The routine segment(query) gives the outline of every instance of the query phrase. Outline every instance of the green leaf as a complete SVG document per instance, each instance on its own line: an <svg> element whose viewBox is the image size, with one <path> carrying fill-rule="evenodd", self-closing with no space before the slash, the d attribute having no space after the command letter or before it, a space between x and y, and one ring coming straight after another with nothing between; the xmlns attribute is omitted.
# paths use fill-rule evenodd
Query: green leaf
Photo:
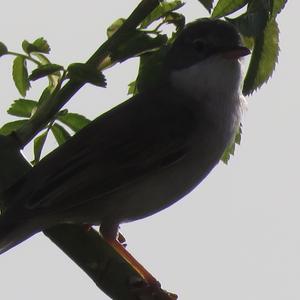
<svg viewBox="0 0 300 300"><path fill-rule="evenodd" d="M26 54L27 52L27 54L31 52L30 49L31 45L32 44L27 41L27 40L23 40L22 45L22 49L23 49Z"/></svg>
<svg viewBox="0 0 300 300"><path fill-rule="evenodd" d="M49 131L47 129L46 131L34 139L34 159L33 163L34 165L38 163L40 160L41 155L42 151L43 148Z"/></svg>
<svg viewBox="0 0 300 300"><path fill-rule="evenodd" d="M48 75L49 83L50 86L54 88L57 86L61 78L61 76L60 72L55 72L53 73ZM36 57L40 62L43 65L54 65L56 64L51 64L50 60L44 55L40 53L34 52L31 54ZM62 69L64 68L62 67L61 67Z"/></svg>
<svg viewBox="0 0 300 300"><path fill-rule="evenodd" d="M213 4L214 0L198 0L208 11L210 13L213 6Z"/></svg>
<svg viewBox="0 0 300 300"><path fill-rule="evenodd" d="M155 21L161 18L166 16L170 13L180 8L185 4L180 0L174 0L169 2L163 1L165 2L160 2L159 6L156 7L143 21L140 26L142 27L140 28L146 28Z"/></svg>
<svg viewBox="0 0 300 300"><path fill-rule="evenodd" d="M233 19L225 18L230 22L238 29L243 36L250 37L256 37L261 35L265 28L269 20L272 6L271 5L272 0L251 0L248 5L246 13L239 16L239 17Z"/></svg>
<svg viewBox="0 0 300 300"><path fill-rule="evenodd" d="M83 63L74 63L68 66L68 74L69 78L75 81L87 83L91 83L92 84L100 87L104 87L106 86L106 82L105 77L102 73L95 68Z"/></svg>
<svg viewBox="0 0 300 300"><path fill-rule="evenodd" d="M29 80L31 80L33 81L43 77L48 76L57 72L63 70L63 68L61 65L53 64L48 64L40 66L39 67L32 71L31 75L29 76Z"/></svg>
<svg viewBox="0 0 300 300"><path fill-rule="evenodd" d="M212 13L212 17L215 18L220 18L230 14L238 10L246 5L249 1L250 0L219 0L214 9Z"/></svg>
<svg viewBox="0 0 300 300"><path fill-rule="evenodd" d="M134 81L128 84L128 93L126 94L131 95L135 95L137 92L136 81Z"/></svg>
<svg viewBox="0 0 300 300"><path fill-rule="evenodd" d="M240 145L242 132L242 124L240 124L239 128L232 143L228 146L227 147L224 152L221 158L222 161L226 164L228 164L230 157L234 155L235 149L236 144Z"/></svg>
<svg viewBox="0 0 300 300"><path fill-rule="evenodd" d="M33 44L36 48L36 52L39 52L48 54L50 51L51 50L49 45L47 41L42 37L41 37L37 39L33 42Z"/></svg>
<svg viewBox="0 0 300 300"><path fill-rule="evenodd" d="M43 65L51 64L50 60L43 54L35 52L31 54L36 57L40 62Z"/></svg>
<svg viewBox="0 0 300 300"><path fill-rule="evenodd" d="M84 116L76 113L68 113L68 112L61 115L59 115L57 119L66 125L70 128L75 132L79 131L80 130L84 127L88 125L91 121Z"/></svg>
<svg viewBox="0 0 300 300"><path fill-rule="evenodd" d="M43 102L48 100L51 96L53 91L53 88L50 86L49 86L45 88L42 93L38 101L39 104L43 103Z"/></svg>
<svg viewBox="0 0 300 300"><path fill-rule="evenodd" d="M58 112L57 116L64 116L65 115L69 112L68 109L63 109Z"/></svg>
<svg viewBox="0 0 300 300"><path fill-rule="evenodd" d="M259 10L252 12L248 12L239 16L236 18L230 19L232 18L226 18L226 20L233 24L239 31L243 36L248 37L253 37L261 35L261 32L263 32L265 28L269 18L267 11L263 10Z"/></svg>
<svg viewBox="0 0 300 300"><path fill-rule="evenodd" d="M12 133L12 132L17 130L18 129L26 123L29 121L27 120L16 120L18 121L9 122L3 125L0 129L0 134L4 135L8 135Z"/></svg>
<svg viewBox="0 0 300 300"><path fill-rule="evenodd" d="M271 19L267 24L265 29L260 36L256 37L254 41L254 47L251 58L248 70L244 81L243 92L244 95L249 95L258 88L262 86L263 83L266 83L271 76L275 68L276 64L278 60L279 48L279 31L278 26L275 20Z"/></svg>
<svg viewBox="0 0 300 300"><path fill-rule="evenodd" d="M247 11L250 12L259 11L263 10L267 12L269 16L271 14L273 7L273 1L275 0L250 0L248 6Z"/></svg>
<svg viewBox="0 0 300 300"><path fill-rule="evenodd" d="M17 56L14 60L13 65L13 79L16 86L19 92L23 97L25 96L27 91L30 87L30 83L28 78L28 74L26 60L25 58L21 56Z"/></svg>
<svg viewBox="0 0 300 300"><path fill-rule="evenodd" d="M107 29L107 37L110 38L124 23L126 19L122 18L120 18L118 19L111 24Z"/></svg>
<svg viewBox="0 0 300 300"><path fill-rule="evenodd" d="M42 37L41 37L37 39L32 43L31 43L26 40L25 39L22 43L22 47L25 53L29 54L32 52L37 52L44 53L48 54L50 51L50 47L46 40Z"/></svg>
<svg viewBox="0 0 300 300"><path fill-rule="evenodd" d="M251 37L242 36L243 44L245 46L249 49L253 49L254 47L254 39L255 38Z"/></svg>
<svg viewBox="0 0 300 300"><path fill-rule="evenodd" d="M114 61L122 62L132 57L138 56L144 53L159 49L159 48L167 43L168 39L167 35L158 35L154 38L150 36L146 33L137 29L128 39L127 42L114 49L113 50L110 55L113 62Z"/></svg>
<svg viewBox="0 0 300 300"><path fill-rule="evenodd" d="M164 72L163 63L169 46L162 46L159 51L151 52L141 56L138 76L136 82L136 91L139 92L150 89L158 85L162 84L162 81L165 76Z"/></svg>
<svg viewBox="0 0 300 300"><path fill-rule="evenodd" d="M5 44L1 42L0 43L0 57L8 53L8 50Z"/></svg>
<svg viewBox="0 0 300 300"><path fill-rule="evenodd" d="M30 118L36 109L38 104L36 101L25 99L18 99L17 101L16 99L7 111L8 114L20 117L29 118Z"/></svg>
<svg viewBox="0 0 300 300"><path fill-rule="evenodd" d="M51 88L55 88L58 84L61 78L61 76L60 72L54 72L54 73L49 75L48 77L49 81L49 86L50 84ZM42 65L46 65L51 64L50 60L44 55L40 53L34 52L31 54L36 57L40 62Z"/></svg>
<svg viewBox="0 0 300 300"><path fill-rule="evenodd" d="M51 126L51 130L58 144L60 145L62 144L70 138L71 138L71 135L67 132L65 128L60 125L56 123Z"/></svg>
<svg viewBox="0 0 300 300"><path fill-rule="evenodd" d="M287 2L287 0L273 0L273 7L271 15L274 19L279 13L280 13L285 6Z"/></svg>

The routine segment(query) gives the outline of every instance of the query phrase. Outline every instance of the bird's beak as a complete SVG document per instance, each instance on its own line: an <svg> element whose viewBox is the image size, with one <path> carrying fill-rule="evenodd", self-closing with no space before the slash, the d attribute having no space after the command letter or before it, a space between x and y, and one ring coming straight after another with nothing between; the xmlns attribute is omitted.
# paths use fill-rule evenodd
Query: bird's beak
<svg viewBox="0 0 300 300"><path fill-rule="evenodd" d="M241 57L249 55L251 52L247 47L241 46L236 46L230 49L226 49L222 54L222 57L228 59L237 59Z"/></svg>

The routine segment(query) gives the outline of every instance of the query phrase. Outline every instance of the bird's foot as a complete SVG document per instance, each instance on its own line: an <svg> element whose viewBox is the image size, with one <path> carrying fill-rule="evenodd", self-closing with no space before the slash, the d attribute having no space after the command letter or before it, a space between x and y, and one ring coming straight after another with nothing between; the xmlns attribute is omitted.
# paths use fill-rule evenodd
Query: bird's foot
<svg viewBox="0 0 300 300"><path fill-rule="evenodd" d="M130 285L132 287L132 291L137 299L138 300L177 300L177 295L168 292L162 289L160 284L151 273L142 266L125 248L126 245L124 236L118 231L119 227L118 224L101 224L100 231L105 240L110 244L119 255L125 259L140 276L131 280Z"/></svg>

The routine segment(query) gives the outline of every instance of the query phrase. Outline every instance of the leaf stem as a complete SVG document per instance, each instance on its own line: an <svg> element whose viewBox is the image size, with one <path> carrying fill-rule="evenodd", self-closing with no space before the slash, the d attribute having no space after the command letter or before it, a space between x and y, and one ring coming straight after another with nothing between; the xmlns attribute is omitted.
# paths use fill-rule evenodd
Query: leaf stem
<svg viewBox="0 0 300 300"><path fill-rule="evenodd" d="M18 56L22 57L34 63L39 66L42 64L40 62L29 55L27 55L20 53L12 51L8 51L7 54L7 55Z"/></svg>

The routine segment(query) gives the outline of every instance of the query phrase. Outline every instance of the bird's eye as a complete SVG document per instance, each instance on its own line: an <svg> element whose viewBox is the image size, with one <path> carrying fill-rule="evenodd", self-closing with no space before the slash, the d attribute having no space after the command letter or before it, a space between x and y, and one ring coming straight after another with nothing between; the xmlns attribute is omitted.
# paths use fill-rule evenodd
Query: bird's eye
<svg viewBox="0 0 300 300"><path fill-rule="evenodd" d="M205 42L201 39L197 39L193 41L193 43L194 49L198 51L199 52L203 51L203 50L205 47Z"/></svg>

